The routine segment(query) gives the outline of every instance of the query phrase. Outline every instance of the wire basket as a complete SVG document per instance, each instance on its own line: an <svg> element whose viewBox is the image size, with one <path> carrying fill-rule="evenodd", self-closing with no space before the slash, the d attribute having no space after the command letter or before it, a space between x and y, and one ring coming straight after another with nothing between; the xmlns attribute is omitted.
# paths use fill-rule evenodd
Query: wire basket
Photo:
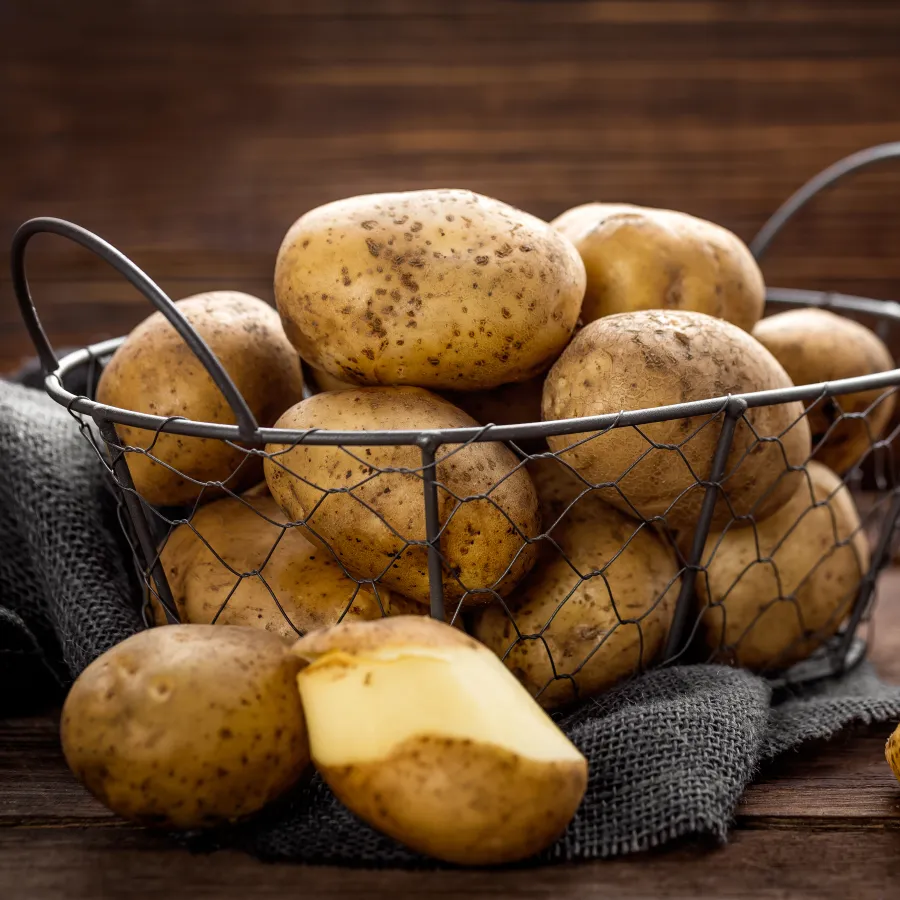
<svg viewBox="0 0 900 900"><path fill-rule="evenodd" d="M337 621L418 612L463 626L494 649L546 707L565 707L652 666L710 660L753 665L781 686L846 671L866 654L860 626L869 618L877 575L889 560L900 503L893 444L900 427L892 423L882 435L869 428L875 411L900 389L900 369L847 380L561 421L406 431L300 431L262 427L216 356L160 288L116 248L76 224L40 217L21 225L12 244L13 283L23 316L42 362L48 395L71 411L111 476L119 501L120 517L145 593L145 624L198 620L255 625L290 635ZM218 424L104 406L93 399L99 373L124 338L97 343L58 360L37 317L24 272L27 241L42 231L66 237L106 260L162 312L200 361L233 411L234 424ZM238 462L227 481L206 481L176 472L196 488L197 500L179 509L154 507L134 486L127 461L143 455L174 471L153 452L168 435L227 444ZM751 509L736 509L729 502L729 479L758 454L776 452L785 460L780 478L796 480L797 519L774 531ZM857 459L840 481L826 489L815 483L808 460L790 460L784 448L791 428L813 410L826 410L830 423L812 456L838 434L863 435ZM816 306L861 320L886 338L900 319L900 304L812 291L768 289L768 308ZM787 220L815 194L844 175L878 160L900 156L900 145L886 145L849 157L805 185L776 213L750 247L758 258ZM590 483L570 463L578 448L619 440L627 431L641 448L613 480ZM684 490L669 508L649 516L628 497L638 471L652 462L655 472L670 465L687 474ZM317 497L306 514L292 518L258 487L263 461ZM549 485L542 526L522 512L514 497L532 480ZM779 433L759 433L757 411L799 403L803 413ZM313 453L346 460L346 481L317 483L306 464ZM804 601L827 581L842 577L846 588L825 614L810 617ZM194 593L172 558L179 543L209 576ZM719 572L717 555L729 540L743 540L746 565ZM767 615L779 650L761 661L755 635ZM399 519L382 500L392 489L416 498ZM837 513L849 490L856 499L860 519L849 529ZM348 543L365 544L366 560L380 556L383 564L359 566ZM679 440L657 441L658 425L678 422ZM119 434L126 427L142 429L152 440L129 444ZM302 599L313 584L327 584L328 602ZM732 597L749 595L753 614L733 614ZM696 514L673 525L675 503L689 503ZM872 400L865 409L850 409L845 400L864 391ZM551 452L546 438L567 439L570 446ZM75 394L68 388L75 378L88 386ZM823 535L821 553L809 549Z"/></svg>

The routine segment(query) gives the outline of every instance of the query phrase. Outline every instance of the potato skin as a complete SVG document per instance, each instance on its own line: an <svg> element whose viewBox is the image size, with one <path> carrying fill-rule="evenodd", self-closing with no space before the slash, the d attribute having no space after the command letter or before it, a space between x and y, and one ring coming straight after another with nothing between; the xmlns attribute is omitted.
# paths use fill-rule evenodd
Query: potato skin
<svg viewBox="0 0 900 900"><path fill-rule="evenodd" d="M177 306L213 351L249 404L260 425L270 426L285 409L302 398L303 381L298 358L283 332L277 312L262 300L239 292L219 291L196 295L177 302ZM194 354L160 312L153 314L131 332L107 365L98 384L97 399L100 403L165 417L178 416L206 422L234 424L236 419L225 399ZM259 460L219 440L194 438L117 425L123 444L146 449L153 445L153 456L179 471L175 472L142 454L130 453L125 456L137 491L152 505L171 506L191 503L201 496L201 486L190 481L225 481L237 492L261 479ZM217 492L206 488L203 499L213 499Z"/></svg>
<svg viewBox="0 0 900 900"><path fill-rule="evenodd" d="M815 461L807 464L808 477L788 504L753 528L732 530L709 537L702 558L708 573L697 577L697 597L702 613L701 638L709 652L718 659L757 670L781 669L807 657L837 630L851 608L861 580L869 566L869 546L851 495L835 473ZM781 588L770 563L759 560L771 558L778 571Z"/></svg>
<svg viewBox="0 0 900 900"><path fill-rule="evenodd" d="M522 382L514 382L482 391L441 391L436 393L469 415L480 424L510 425L537 422L541 421L541 404L544 375L540 375ZM316 385L321 392L352 389L357 386L334 377L325 372L315 370L314 375Z"/></svg>
<svg viewBox="0 0 900 900"><path fill-rule="evenodd" d="M777 314L759 321L752 334L778 359L796 385L826 382L889 371L896 366L886 345L869 329L855 321L823 309L803 308ZM892 389L851 393L821 400L808 412L815 459L840 473L844 473L858 464L871 445L884 431L896 407L896 396ZM872 406L865 419L848 419L835 424L841 413L865 413Z"/></svg>
<svg viewBox="0 0 900 900"><path fill-rule="evenodd" d="M76 680L63 707L61 729L62 745L68 765L90 792L117 814L143 824L187 829L212 826L254 813L297 782L310 765L305 722L295 680L303 662L290 654L290 645L268 632L227 626L181 625L150 629L132 636L97 658Z"/></svg>
<svg viewBox="0 0 900 900"><path fill-rule="evenodd" d="M422 541L426 538L423 485L419 475L393 472L370 476L373 469L396 468L421 469L420 449L408 446L351 448L356 459L340 448L299 444L290 449L282 445L267 445L267 452L280 454L265 462L265 476L273 496L292 521L305 520L314 536L328 543L347 568L366 578L374 578L414 600L429 603L426 547L406 544L408 540ZM438 490L439 516L444 526L440 547L446 564L444 586L446 601L488 602L493 595L482 592L493 586L502 593L510 588L530 569L536 550L516 530L531 539L541 530L536 494L529 478L509 449L498 443L471 444L441 462L452 448L439 448L438 481L447 488ZM318 394L294 406L277 422L278 427L304 430L311 428L339 430L414 429L469 427L478 424L455 406L421 388L384 387ZM490 499L457 503L448 490L464 499L490 491ZM300 474L313 484L306 484L294 474ZM344 488L342 494L324 492ZM464 594L463 585L474 593Z"/></svg>
<svg viewBox="0 0 900 900"><path fill-rule="evenodd" d="M725 321L695 312L642 311L606 317L584 326L548 374L543 394L543 415L546 421L660 406L791 386L790 379L773 356L747 333ZM548 445L592 483L617 482L620 492L612 488L603 489L602 498L624 512L648 519L665 514L670 529L693 528L705 493L696 478L707 478L721 427L714 422L699 430L708 415L643 425L640 431L657 444L681 445L680 451L654 448L632 427L617 428L577 446L588 435L549 436ZM800 403L750 408L737 425L722 485L736 515L767 516L789 501L801 478L784 465L801 466L811 451L809 427ZM718 502L713 523L720 526L732 518L727 503ZM760 437L780 436L780 441L758 442L747 421Z"/></svg>
<svg viewBox="0 0 900 900"><path fill-rule="evenodd" d="M651 309L691 310L722 318L749 332L764 312L765 288L761 272L746 245L726 228L681 212L622 204L593 203L569 209L550 223L573 242L585 262L587 285L581 316L584 323L612 314Z"/></svg>
<svg viewBox="0 0 900 900"><path fill-rule="evenodd" d="M387 759L344 766L318 765L323 777L340 800L371 825L422 853L462 865L495 865L524 859L541 851L561 835L576 812L586 789L587 767L567 763L535 762L501 747L456 738L426 735L403 742ZM462 806L457 796L477 783L492 787L480 795L480 802ZM449 807L457 810L452 831L448 831L444 818L433 811ZM486 821L518 823L519 828L485 828ZM501 806L486 816L484 807Z"/></svg>
<svg viewBox="0 0 900 900"><path fill-rule="evenodd" d="M290 228L279 251L275 275L275 297L288 336L304 360L336 377L362 385L417 385L434 389L476 390L527 379L549 367L568 341L575 327L584 292L584 265L569 241L543 221L493 199L463 190L427 190L414 192L366 195L333 202L306 213Z"/></svg>
<svg viewBox="0 0 900 900"><path fill-rule="evenodd" d="M229 497L204 506L193 515L191 523L178 526L170 536L160 555L182 621L197 624L237 625L261 628L289 639L343 621L375 619L391 611L392 593L381 586L377 597L371 585L360 585L345 573L329 551L313 544L300 527L282 528L289 521L268 493L253 497L244 494L247 504ZM277 605L265 583L256 575L246 575L235 588L238 578L227 566L239 573L260 572L278 600ZM156 606L157 624L165 624L161 608Z"/></svg>
<svg viewBox="0 0 900 900"><path fill-rule="evenodd" d="M512 618L497 604L478 612L472 634L499 655L541 705L552 709L594 695L655 662L661 653L670 627L680 583L676 554L651 530L602 502L595 491L581 495L586 486L564 465L553 460L539 460L528 466L539 493L545 526L558 548L546 545L536 567L506 602ZM605 572L605 577L598 576L582 581L577 573ZM543 640L518 639L516 628L523 635L542 634ZM620 624L619 619L640 619L640 624Z"/></svg>
<svg viewBox="0 0 900 900"><path fill-rule="evenodd" d="M886 743L885 750L885 757L895 777L900 781L900 725L893 732Z"/></svg>

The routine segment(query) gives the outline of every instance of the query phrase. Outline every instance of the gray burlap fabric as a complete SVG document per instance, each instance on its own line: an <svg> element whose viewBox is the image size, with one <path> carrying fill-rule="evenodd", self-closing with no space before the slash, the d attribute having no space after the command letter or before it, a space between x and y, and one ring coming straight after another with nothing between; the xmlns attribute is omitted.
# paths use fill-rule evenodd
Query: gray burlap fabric
<svg viewBox="0 0 900 900"><path fill-rule="evenodd" d="M768 683L748 673L715 666L688 666L653 672L586 706L562 724L590 761L590 783L585 801L564 837L537 862L598 858L658 847L678 837L708 835L723 840L740 795L762 761L811 739L827 737L851 723L900 719L900 689L883 685L865 665L850 676L774 704ZM22 697L44 682L50 670L63 685L96 656L140 627L136 588L129 578L113 505L104 485L104 471L70 415L36 391L0 382L0 676L7 696ZM418 866L433 865L365 826L339 805L321 780L316 777L275 808L238 827L189 841L196 848L232 844L262 857L331 864Z"/></svg>

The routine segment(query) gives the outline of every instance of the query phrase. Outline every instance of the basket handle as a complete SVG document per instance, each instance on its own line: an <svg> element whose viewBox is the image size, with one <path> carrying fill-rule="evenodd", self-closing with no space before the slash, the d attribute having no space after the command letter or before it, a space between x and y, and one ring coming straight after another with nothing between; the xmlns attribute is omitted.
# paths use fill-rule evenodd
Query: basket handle
<svg viewBox="0 0 900 900"><path fill-rule="evenodd" d="M59 361L40 321L31 296L25 269L25 250L30 239L40 233L49 233L64 237L84 247L108 263L149 300L174 328L199 360L225 398L235 416L241 438L249 440L257 434L259 426L248 404L214 353L165 292L135 264L116 248L93 233L73 223L53 217L39 217L28 220L18 228L12 240L11 253L11 271L13 287L21 313L46 375L58 369Z"/></svg>
<svg viewBox="0 0 900 900"><path fill-rule="evenodd" d="M839 180L848 175L880 161L900 158L900 142L891 142L870 147L852 154L838 161L816 175L807 182L785 201L765 223L750 243L749 248L752 254L758 262L774 239L791 218L819 193Z"/></svg>

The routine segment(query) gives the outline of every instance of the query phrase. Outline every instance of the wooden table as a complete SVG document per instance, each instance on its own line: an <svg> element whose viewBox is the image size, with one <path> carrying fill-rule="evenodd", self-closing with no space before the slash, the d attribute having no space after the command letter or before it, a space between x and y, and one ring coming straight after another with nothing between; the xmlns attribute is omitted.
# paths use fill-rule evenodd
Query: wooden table
<svg viewBox="0 0 900 900"><path fill-rule="evenodd" d="M164 837L121 822L91 798L66 770L59 748L56 716L46 714L0 722L0 898L147 898L305 897L439 897L556 898L631 897L876 898L893 896L900 881L900 789L883 758L883 745L892 725L855 728L828 743L808 746L781 759L764 771L745 795L728 844L723 847L690 843L656 853L610 861L519 871L445 871L438 873L354 870L261 863L235 851L196 856L174 846ZM871 657L884 677L900 683L900 569L884 574L875 623L876 639Z"/></svg>

